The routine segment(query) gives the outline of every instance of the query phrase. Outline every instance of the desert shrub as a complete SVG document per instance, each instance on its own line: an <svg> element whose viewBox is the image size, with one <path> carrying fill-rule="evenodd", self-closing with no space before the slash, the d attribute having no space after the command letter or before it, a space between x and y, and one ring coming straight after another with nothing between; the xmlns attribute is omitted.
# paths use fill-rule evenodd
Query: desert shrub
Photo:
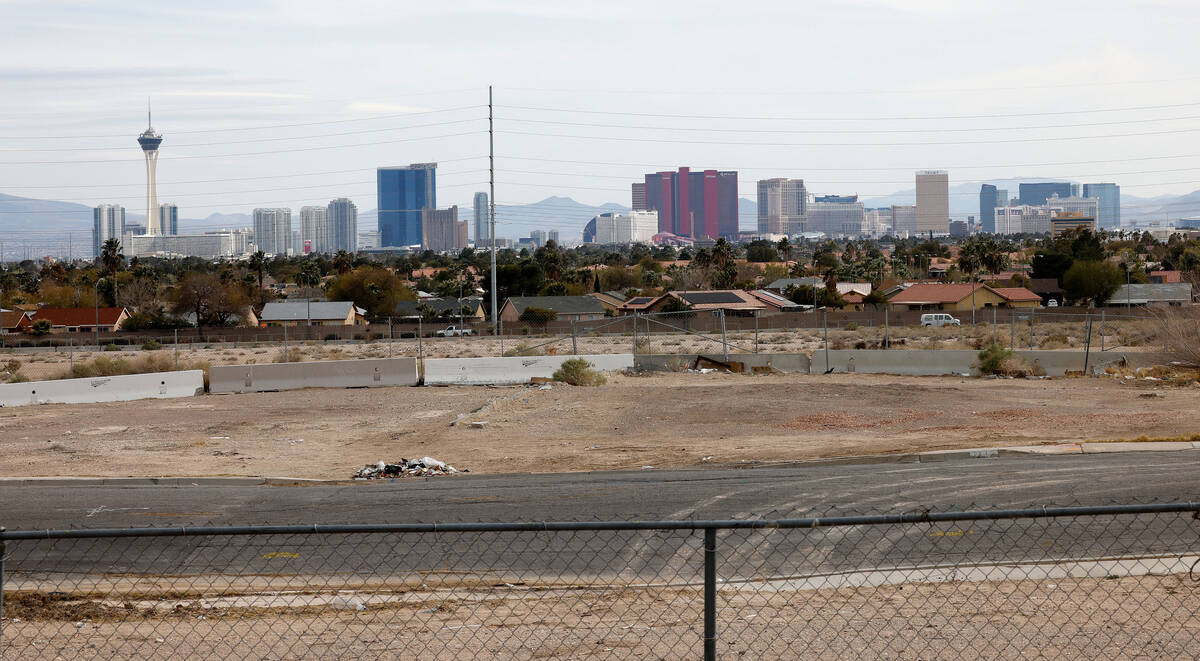
<svg viewBox="0 0 1200 661"><path fill-rule="evenodd" d="M563 362L559 369L555 371L552 377L555 381L559 381L578 386L598 386L607 383L604 375L593 369L591 363L581 358L573 358Z"/></svg>
<svg viewBox="0 0 1200 661"><path fill-rule="evenodd" d="M13 359L5 362L3 367L1 371L9 373L14 374L20 370L21 365L20 361Z"/></svg>
<svg viewBox="0 0 1200 661"><path fill-rule="evenodd" d="M635 353L639 353L644 354L648 353L650 349L650 343L649 338L643 337L639 337L636 343L635 348Z"/></svg>
<svg viewBox="0 0 1200 661"><path fill-rule="evenodd" d="M335 333L328 333L323 338L324 341L334 341L340 339L339 335Z"/></svg>
<svg viewBox="0 0 1200 661"><path fill-rule="evenodd" d="M107 352L116 351L121 351L120 347L114 343L109 343L102 348L102 350Z"/></svg>
<svg viewBox="0 0 1200 661"><path fill-rule="evenodd" d="M14 373L8 378L7 383L25 383L30 382L30 378L23 374L18 373Z"/></svg>
<svg viewBox="0 0 1200 661"><path fill-rule="evenodd" d="M1057 332L1048 335L1041 340L1039 344L1040 348L1065 348L1070 346L1070 338L1061 332Z"/></svg>
<svg viewBox="0 0 1200 661"><path fill-rule="evenodd" d="M541 350L536 348L530 348L527 343L521 342L512 349L505 352L503 356L525 356L542 355Z"/></svg>
<svg viewBox="0 0 1200 661"><path fill-rule="evenodd" d="M1188 308L1169 308L1154 313L1159 319L1150 337L1141 338L1143 343L1153 343L1164 347L1164 358L1174 363L1190 367L1200 367L1200 313ZM1136 335L1126 343L1136 345L1139 339Z"/></svg>
<svg viewBox="0 0 1200 661"><path fill-rule="evenodd" d="M1000 374L1004 361L1013 357L1013 352L998 344L991 344L979 352L974 366L982 374Z"/></svg>
<svg viewBox="0 0 1200 661"><path fill-rule="evenodd" d="M998 375L1015 377L1038 376L1044 376L1046 371L1039 365L1030 363L1020 356L1013 355L1002 360L996 373Z"/></svg>
<svg viewBox="0 0 1200 661"><path fill-rule="evenodd" d="M519 317L520 321L529 323L540 326L544 326L548 323L557 320L557 312L553 310L531 306L525 309Z"/></svg>
<svg viewBox="0 0 1200 661"><path fill-rule="evenodd" d="M279 363L302 362L304 358L303 352L299 348L294 347L290 348L282 349L278 352L273 360L274 363Z"/></svg>
<svg viewBox="0 0 1200 661"><path fill-rule="evenodd" d="M43 319L34 321L29 332L35 336L40 336L48 334L52 328L52 322L46 319Z"/></svg>
<svg viewBox="0 0 1200 661"><path fill-rule="evenodd" d="M850 322L845 326L845 330L850 331L856 331L859 329L859 325L855 322Z"/></svg>
<svg viewBox="0 0 1200 661"><path fill-rule="evenodd" d="M160 349L162 345L156 339L152 339L142 344L142 349L148 351Z"/></svg>
<svg viewBox="0 0 1200 661"><path fill-rule="evenodd" d="M859 350L864 350L868 348L868 344L865 340L860 340L854 343L854 349Z"/></svg>

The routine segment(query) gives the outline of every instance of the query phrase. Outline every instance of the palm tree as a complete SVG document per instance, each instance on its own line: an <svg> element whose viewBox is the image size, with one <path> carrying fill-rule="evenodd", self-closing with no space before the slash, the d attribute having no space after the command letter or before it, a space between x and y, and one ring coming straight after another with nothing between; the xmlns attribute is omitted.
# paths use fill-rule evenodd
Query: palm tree
<svg viewBox="0 0 1200 661"><path fill-rule="evenodd" d="M102 245L99 260L103 268L112 275L113 285L113 299L114 305L118 304L118 293L117 274L124 263L125 257L121 252L121 248L120 241L115 238L109 238Z"/></svg>
<svg viewBox="0 0 1200 661"><path fill-rule="evenodd" d="M790 261L790 255L792 247L787 237L783 237L777 244L777 251L783 254L785 263Z"/></svg>
<svg viewBox="0 0 1200 661"><path fill-rule="evenodd" d="M249 267L256 272L257 276L259 299L261 305L263 301L263 289L264 271L266 260L263 250L258 250L249 257Z"/></svg>

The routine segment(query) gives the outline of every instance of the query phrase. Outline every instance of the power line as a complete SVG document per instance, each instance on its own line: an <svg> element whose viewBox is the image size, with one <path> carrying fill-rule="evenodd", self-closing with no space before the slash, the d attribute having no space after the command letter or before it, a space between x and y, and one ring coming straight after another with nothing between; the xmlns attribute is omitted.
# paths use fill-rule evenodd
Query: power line
<svg viewBox="0 0 1200 661"><path fill-rule="evenodd" d="M1200 158L1200 154L1181 154L1176 155L1116 158L1097 160L1032 163L973 165L940 165L937 169L951 170L1050 167L1068 166L1190 158ZM789 170L796 171L823 172L843 171L856 172L883 171L902 171L913 172L926 168L907 166L899 167L837 168L798 166L725 166L724 170L771 171ZM591 165L645 168L657 171L662 171L675 168L678 164L648 163L630 163L587 161L506 155L504 158L512 160Z"/></svg>
<svg viewBox="0 0 1200 661"><path fill-rule="evenodd" d="M963 115L921 116L898 116L818 117L707 115L698 115L597 110L508 105L498 106L499 108L564 113L688 119L721 120L780 121L914 121L962 119L979 119L1054 116L1152 110L1192 107L1200 106L1200 101L1188 103L1061 111L1049 111L1018 113L1002 113Z"/></svg>
<svg viewBox="0 0 1200 661"><path fill-rule="evenodd" d="M366 147L389 144L477 135L486 131L468 131L466 132L440 135L403 138L365 143L356 143L326 146L264 151L206 155L190 155L160 156L158 160L179 160L224 158L318 151L347 148ZM62 161L16 161L0 162L0 166L9 165L54 165L77 164L118 163L127 163L137 159L135 158Z"/></svg>
<svg viewBox="0 0 1200 661"><path fill-rule="evenodd" d="M454 112L485 107L481 105L468 105L459 107L433 110L370 116L366 117L295 123L209 129L183 130L172 131L172 135L220 133L239 131L249 131L316 126L380 120ZM102 135L52 135L30 136L0 136L0 139L14 139L18 140L31 139L87 139L110 138L128 138L129 134L106 134Z"/></svg>
<svg viewBox="0 0 1200 661"><path fill-rule="evenodd" d="M652 137L628 137L579 135L503 130L502 134L570 139L616 141L626 142L736 146L775 147L884 147L968 145L1053 142L1152 136L1200 132L1200 127L1185 129L1132 133L1085 136L1065 136L962 141L883 142L841 143L806 143L682 140Z"/></svg>
<svg viewBox="0 0 1200 661"><path fill-rule="evenodd" d="M202 143L193 143L171 144L172 149L180 147L199 147L272 142L367 134L452 125L482 121L480 118L465 119L400 127L394 127L312 135L253 139ZM81 147L38 149L18 148L0 148L0 153L47 152L108 151L123 151L131 149L128 145L113 147Z"/></svg>
<svg viewBox="0 0 1200 661"><path fill-rule="evenodd" d="M714 133L808 134L910 134L933 133L958 133L984 131L1008 131L1077 128L1191 120L1200 119L1200 115L1163 118L1123 120L1104 122L997 127L896 129L857 129L853 130L835 129L728 129L709 127L688 127L604 124L583 122L570 122L509 117L498 118L506 121L539 124L603 128Z"/></svg>

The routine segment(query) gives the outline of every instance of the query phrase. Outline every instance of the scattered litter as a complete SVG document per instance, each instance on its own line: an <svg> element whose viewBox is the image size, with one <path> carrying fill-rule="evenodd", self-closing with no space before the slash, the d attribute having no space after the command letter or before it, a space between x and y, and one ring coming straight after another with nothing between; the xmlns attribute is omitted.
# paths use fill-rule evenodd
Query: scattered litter
<svg viewBox="0 0 1200 661"><path fill-rule="evenodd" d="M553 390L552 389L552 385L548 383L539 387L538 390L545 391Z"/></svg>
<svg viewBox="0 0 1200 661"><path fill-rule="evenodd" d="M301 438L299 439L288 440L289 445L293 445L293 446L299 443L303 443L304 439Z"/></svg>
<svg viewBox="0 0 1200 661"><path fill-rule="evenodd" d="M709 456L707 456L701 459L702 462L707 462L713 459L713 456L711 455Z"/></svg>
<svg viewBox="0 0 1200 661"><path fill-rule="evenodd" d="M650 465L645 465L641 467L641 470L650 470L655 468L654 466Z"/></svg>
<svg viewBox="0 0 1200 661"><path fill-rule="evenodd" d="M419 611L419 613L436 613L439 609L439 607L434 607L432 608L431 608Z"/></svg>
<svg viewBox="0 0 1200 661"><path fill-rule="evenodd" d="M226 440L230 439L230 436L212 436L211 435L210 440Z"/></svg>
<svg viewBox="0 0 1200 661"><path fill-rule="evenodd" d="M465 469L461 471L442 461L427 456L420 459L407 459L401 458L399 462L391 463L380 461L375 464L367 464L353 475L353 479L362 480L379 479L401 477L424 477L446 475L470 471Z"/></svg>
<svg viewBox="0 0 1200 661"><path fill-rule="evenodd" d="M686 370L692 373L707 374L712 373L718 371L717 369L713 368L701 368L697 369L692 369Z"/></svg>
<svg viewBox="0 0 1200 661"><path fill-rule="evenodd" d="M478 628L483 625L477 624L471 625L458 625L446 627L446 629L451 630L466 628Z"/></svg>
<svg viewBox="0 0 1200 661"><path fill-rule="evenodd" d="M469 427L475 429L481 429L485 428L488 423L485 421L474 421L469 424Z"/></svg>
<svg viewBox="0 0 1200 661"><path fill-rule="evenodd" d="M595 445L591 445L584 448L586 450L594 450L598 448L599 447Z"/></svg>
<svg viewBox="0 0 1200 661"><path fill-rule="evenodd" d="M75 623L76 628L83 628L86 626L86 622L80 621Z"/></svg>
<svg viewBox="0 0 1200 661"><path fill-rule="evenodd" d="M165 639L160 637L156 638L155 637L155 642L160 644L165 642Z"/></svg>
<svg viewBox="0 0 1200 661"><path fill-rule="evenodd" d="M331 602L333 608L361 611L366 611L366 606L359 600L355 598L339 597L334 598Z"/></svg>

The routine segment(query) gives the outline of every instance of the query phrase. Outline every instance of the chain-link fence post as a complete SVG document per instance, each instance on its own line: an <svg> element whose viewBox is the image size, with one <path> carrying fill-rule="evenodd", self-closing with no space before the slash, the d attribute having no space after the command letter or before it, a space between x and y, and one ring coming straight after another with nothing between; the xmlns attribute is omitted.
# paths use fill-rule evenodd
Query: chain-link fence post
<svg viewBox="0 0 1200 661"><path fill-rule="evenodd" d="M1101 307L1101 316L1100 327L1099 331L1101 342L1101 349L1102 353L1106 351L1105 344L1106 346L1105 329L1105 309Z"/></svg>
<svg viewBox="0 0 1200 661"><path fill-rule="evenodd" d="M1033 350L1035 329L1036 317L1036 307L1030 308L1031 312L1030 317L1029 350Z"/></svg>
<svg viewBox="0 0 1200 661"><path fill-rule="evenodd" d="M179 338L178 331L177 327L174 331L174 342L173 346L174 356L174 368L177 372L179 369Z"/></svg>
<svg viewBox="0 0 1200 661"><path fill-rule="evenodd" d="M576 322L572 318L571 323L572 355L578 355L577 335Z"/></svg>
<svg viewBox="0 0 1200 661"><path fill-rule="evenodd" d="M1015 322L1016 316L1015 309L1010 309L1010 350L1015 350Z"/></svg>
<svg viewBox="0 0 1200 661"><path fill-rule="evenodd" d="M720 320L723 352L723 360L728 362L728 348L725 319L725 311L722 309L718 311Z"/></svg>
<svg viewBox="0 0 1200 661"><path fill-rule="evenodd" d="M421 317L418 316L418 328L417 332L418 354L418 361L423 360L423 323Z"/></svg>
<svg viewBox="0 0 1200 661"><path fill-rule="evenodd" d="M5 573L4 563L7 549L5 540L0 536L0 656L3 656L3 612L4 590L4 571ZM6 528L0 525L0 535L4 534Z"/></svg>
<svg viewBox="0 0 1200 661"><path fill-rule="evenodd" d="M74 376L73 365L73 358L74 350L73 346L74 344L73 339L68 339L69 370L68 374Z"/></svg>
<svg viewBox="0 0 1200 661"><path fill-rule="evenodd" d="M637 354L637 323L639 316L635 311L632 321L632 349L631 353L636 356Z"/></svg>
<svg viewBox="0 0 1200 661"><path fill-rule="evenodd" d="M993 313L993 344L998 344L997 308L994 306L992 307Z"/></svg>
<svg viewBox="0 0 1200 661"><path fill-rule="evenodd" d="M759 353L759 320L758 313L757 309L754 313L754 321L755 325L754 332L754 353L757 354Z"/></svg>
<svg viewBox="0 0 1200 661"><path fill-rule="evenodd" d="M392 358L393 354L393 328L392 317L389 316L388 321L388 358Z"/></svg>
<svg viewBox="0 0 1200 661"><path fill-rule="evenodd" d="M704 532L704 661L716 661L716 642L717 638L716 621L716 528L706 527Z"/></svg>
<svg viewBox="0 0 1200 661"><path fill-rule="evenodd" d="M889 334L890 328L889 315L889 311L887 307L884 308L884 327L883 348L886 349L890 348L890 341Z"/></svg>

